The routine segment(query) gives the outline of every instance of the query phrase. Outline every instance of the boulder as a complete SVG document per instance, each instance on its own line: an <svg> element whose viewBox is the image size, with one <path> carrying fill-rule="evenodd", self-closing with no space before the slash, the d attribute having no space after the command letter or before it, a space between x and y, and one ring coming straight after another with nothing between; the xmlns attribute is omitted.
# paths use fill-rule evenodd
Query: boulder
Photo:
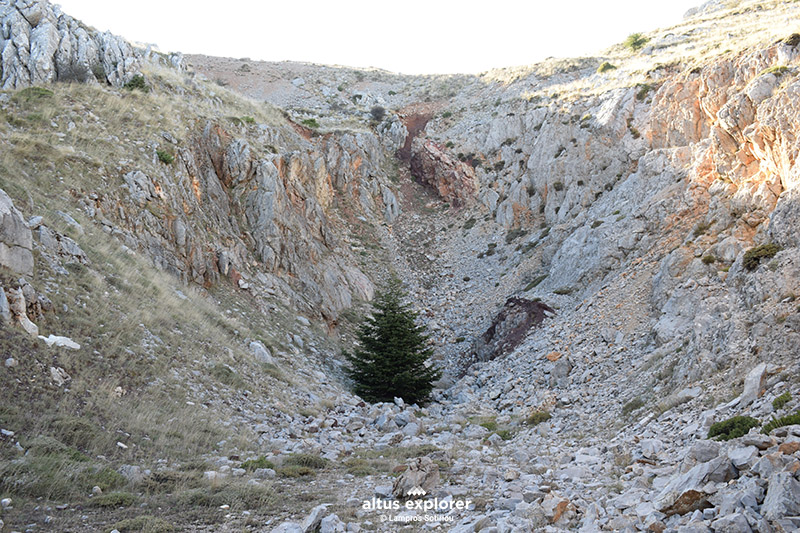
<svg viewBox="0 0 800 533"><path fill-rule="evenodd" d="M64 368L51 366L50 369L50 376L53 382L57 387L61 387L71 380L71 376L63 369Z"/></svg>
<svg viewBox="0 0 800 533"><path fill-rule="evenodd" d="M313 508L309 514L300 525L300 531L303 533L311 533L317 531L324 516L327 510L327 507L331 504L322 504Z"/></svg>
<svg viewBox="0 0 800 533"><path fill-rule="evenodd" d="M715 533L751 533L752 529L746 517L741 513L738 512L733 514L722 517L714 521L711 525Z"/></svg>
<svg viewBox="0 0 800 533"><path fill-rule="evenodd" d="M758 450L755 446L747 446L743 447L739 447L728 450L728 457L736 469L740 470L748 470L755 464L759 457Z"/></svg>
<svg viewBox="0 0 800 533"><path fill-rule="evenodd" d="M42 336L38 336L38 338L44 341L48 346L53 347L64 347L75 350L79 350L81 346L70 338L62 336L57 336L52 334L47 337Z"/></svg>
<svg viewBox="0 0 800 533"><path fill-rule="evenodd" d="M438 465L427 457L422 457L414 460L402 474L394 481L392 493L397 498L421 497L421 494L416 495L411 493L412 489L421 488L428 494L439 482L440 475Z"/></svg>
<svg viewBox="0 0 800 533"><path fill-rule="evenodd" d="M745 379L743 391L739 398L739 407L742 408L748 406L760 396L762 391L767 367L766 363L760 363L749 372Z"/></svg>
<svg viewBox="0 0 800 533"><path fill-rule="evenodd" d="M800 484L791 472L778 472L769 477L768 488L764 501L761 508L761 515L770 520L774 520L781 519L788 516L797 516L800 512Z"/></svg>
<svg viewBox="0 0 800 533"><path fill-rule="evenodd" d="M699 440L693 444L689 451L689 456L698 462L703 463L707 462L717 457L720 451L721 445L717 442L709 440Z"/></svg>
<svg viewBox="0 0 800 533"><path fill-rule="evenodd" d="M319 533L342 533L346 531L346 526L344 522L335 514L330 514L322 519L319 526Z"/></svg>
<svg viewBox="0 0 800 533"><path fill-rule="evenodd" d="M249 343L249 348L254 357L259 361L263 363L271 364L275 364L275 361L270 351L262 342L258 341L253 341Z"/></svg>
<svg viewBox="0 0 800 533"><path fill-rule="evenodd" d="M21 214L15 207L11 198L0 188L0 265L8 268L13 271L28 275L33 275L34 262L32 251L33 242L31 230Z"/></svg>
<svg viewBox="0 0 800 533"><path fill-rule="evenodd" d="M89 263L88 256L74 240L66 236L54 231L41 224L37 231L39 243L41 244L45 251L64 260L68 263L79 263L85 265Z"/></svg>
<svg viewBox="0 0 800 533"><path fill-rule="evenodd" d="M8 300L4 289L0 286L0 325L11 325L13 317L10 309Z"/></svg>
<svg viewBox="0 0 800 533"><path fill-rule="evenodd" d="M22 328L27 333L33 337L37 337L39 332L38 327L27 317L27 308L24 295L22 289L9 289L9 295L10 309L14 317Z"/></svg>
<svg viewBox="0 0 800 533"><path fill-rule="evenodd" d="M672 478L656 497L653 503L657 510L669 516L676 514L683 514L700 509L711 507L708 498L710 494L706 491L706 486L709 482L720 483L726 482L737 477L738 473L728 458L723 456L697 465L685 473Z"/></svg>

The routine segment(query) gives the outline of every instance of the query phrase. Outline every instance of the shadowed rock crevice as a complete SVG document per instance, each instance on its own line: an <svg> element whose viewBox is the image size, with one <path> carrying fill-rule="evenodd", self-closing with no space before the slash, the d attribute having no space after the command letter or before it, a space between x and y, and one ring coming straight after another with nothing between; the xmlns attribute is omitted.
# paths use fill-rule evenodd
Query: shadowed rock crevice
<svg viewBox="0 0 800 533"><path fill-rule="evenodd" d="M464 365L458 375L464 375L471 365L477 362L491 361L514 350L525 338L530 329L541 324L544 319L555 314L555 310L542 302L518 297L512 297L507 300L502 309L496 316L487 330L475 343L472 351L464 361Z"/></svg>

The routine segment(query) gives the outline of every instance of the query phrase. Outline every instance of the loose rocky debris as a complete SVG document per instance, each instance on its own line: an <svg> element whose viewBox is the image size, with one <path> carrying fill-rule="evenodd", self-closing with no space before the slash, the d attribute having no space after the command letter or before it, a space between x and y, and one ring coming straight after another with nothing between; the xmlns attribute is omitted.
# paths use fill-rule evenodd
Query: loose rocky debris
<svg viewBox="0 0 800 533"><path fill-rule="evenodd" d="M799 265L796 113L798 39L763 30L758 46L696 59L697 20L659 35L634 59L616 56L625 84L610 87L592 59L449 79L441 100L422 111L351 131L332 126L322 136L308 128L200 117L182 135L160 134L180 164L164 170L151 139L137 147L144 157L106 164L111 177L98 190L74 190L86 220L116 238L130 258L140 254L187 285L207 289L226 282L243 298L226 307L252 306L272 318L282 306L292 318L274 346L231 332L246 357L292 383L267 399L234 385L238 364L228 346L214 366L204 354L152 382L186 383L186 407L224 414L232 428L252 428L254 435L230 454L208 451L199 481L206 490L239 480L253 491L273 483L293 496L308 498L306 508L281 507L254 527L280 531L398 530L362 504L373 497L397 503L418 487L428 494L414 502L470 500L471 504L444 512L451 531L797 531L800 435L795 425L720 442L706 440L710 424L741 414L762 423L797 410ZM351 306L372 297L375 260L383 252L411 286L445 368L465 374L446 383L429 406L408 406L402 402L368 405L342 391L339 355L311 332L323 320L333 333ZM80 47L93 59L113 37L92 34L42 2L15 1L1 13L5 27L50 52L33 58L33 70L19 69L26 48L5 40L3 85L15 87L59 78L71 68L88 78ZM372 104L398 108L426 98L407 78L382 75L360 81L353 72L306 65L284 65L273 94L299 108L334 116L332 102L364 114ZM61 277L90 263L80 247L82 227L64 206L51 226L66 225L74 240L32 218L27 224L3 193L0 197L0 262L30 278L35 247ZM0 318L34 334L47 302L28 282L5 280L0 293ZM716 17L721 4L702 8L703 22L739 32L796 18L796 4L783 2L766 9L753 2L746 30ZM179 472L179 465L157 458L117 469L134 486ZM48 388L73 389L79 371L55 360L40 367ZM104 77L118 86L135 71L127 48L102 56L116 64ZM282 476L288 456L324 465L311 480ZM111 440L114 452L138 459L138 445L127 434ZM746 264L747 250L771 243L774 254ZM405 179L412 169L438 192L434 197ZM247 525L226 501L218 509L233 526ZM24 439L4 429L3 440L22 455ZM15 375L26 362L9 356L2 371ZM228 383L201 384L208 369L217 370ZM394 168L398 148L417 169ZM78 48L56 48L54 31ZM146 331L142 342L161 348L160 339ZM118 400L126 391L113 382L108 394ZM261 457L275 467L243 468ZM771 404L782 392L791 397L783 408ZM3 111L11 108L11 97L1 96ZM193 80L187 93L204 90ZM414 507L403 516L422 516Z"/></svg>

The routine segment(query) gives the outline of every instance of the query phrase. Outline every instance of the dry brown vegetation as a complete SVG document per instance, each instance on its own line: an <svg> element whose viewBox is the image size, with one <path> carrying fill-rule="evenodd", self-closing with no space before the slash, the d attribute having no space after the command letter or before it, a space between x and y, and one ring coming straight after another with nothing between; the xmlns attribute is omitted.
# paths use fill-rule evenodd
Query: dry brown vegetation
<svg viewBox="0 0 800 533"><path fill-rule="evenodd" d="M164 166L154 154L165 144L165 133L179 140L187 137L190 128L208 118L230 120L231 128L257 128L259 124L280 124L284 120L276 110L178 72L156 69L145 72L151 92L117 90L104 86L58 84L43 90L11 92L0 113L0 187L10 194L25 217L40 215L47 226L75 239L87 254L90 265L65 264L68 274L59 274L36 252L36 272L29 281L52 300L55 309L37 322L43 334L67 335L82 346L80 350L52 349L14 329L0 328L0 352L14 355L18 366L0 371L0 427L12 431L28 454L24 455L10 440L0 441L0 495L14 497L16 513L33 513L36 498L75 503L87 502L94 485L106 491L131 491L137 503L149 500L190 517L196 511L227 504L267 511L278 500L272 488L257 489L234 483L212 486L200 479L205 465L195 459L206 454L221 456L254 449L257 438L248 425L232 420L224 407L244 394L276 411L287 408L274 399L285 397L295 363L285 358L278 366L260 363L249 353L245 339L256 339L281 352L293 318L278 302L269 317L245 294L225 282L207 290L185 287L177 279L155 268L146 255L130 250L83 212L78 201L88 192L120 187L122 174L132 166L156 173ZM131 484L116 471L123 463L185 471L168 494L147 495L159 482L149 478L142 484ZM118 506L109 498L108 519L122 521L118 529L163 526L157 517L143 518L131 511L110 512ZM63 368L72 379L59 388L49 380L49 367ZM86 232L79 234L55 213L66 208ZM18 279L5 270L0 275L3 287L14 287Z"/></svg>

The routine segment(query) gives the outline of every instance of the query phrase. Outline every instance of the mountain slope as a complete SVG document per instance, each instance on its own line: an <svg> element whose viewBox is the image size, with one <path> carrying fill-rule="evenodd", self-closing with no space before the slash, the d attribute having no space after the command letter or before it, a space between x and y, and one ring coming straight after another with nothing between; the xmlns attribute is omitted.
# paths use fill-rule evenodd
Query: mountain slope
<svg viewBox="0 0 800 533"><path fill-rule="evenodd" d="M25 293L27 313L43 334L67 335L81 348L50 348L15 325L2 329L8 362L0 375L9 399L2 407L3 492L19 502L1 518L13 526L41 521L69 531L86 527L77 516L38 508L35 497L89 507L86 516L93 529L135 527L123 520L168 521L191 530L302 530L300 521L325 518L329 528L397 530L360 503L391 492L393 468L412 458L428 456L442 472L434 496L473 499L472 508L452 511L442 528L456 531L515 530L789 530L797 526L793 504L798 498L796 426L718 443L706 440L711 423L746 414L763 423L797 409L799 263L797 238L798 66L795 2L711 2L676 26L639 37L643 44L613 47L597 57L563 60L469 76L397 76L387 72L189 56L190 71L165 66L163 59L132 50L144 88L65 84L5 92L2 106L0 185L22 215L11 214L15 235L30 227L32 239L1 240L8 249L33 249L33 272L1 271L9 301ZM339 350L351 342L351 322L389 270L404 278L434 338L437 361L447 372L430 406L367 405L346 391ZM107 506L91 492L93 486L124 492ZM40 20L61 20L56 10Z"/></svg>

